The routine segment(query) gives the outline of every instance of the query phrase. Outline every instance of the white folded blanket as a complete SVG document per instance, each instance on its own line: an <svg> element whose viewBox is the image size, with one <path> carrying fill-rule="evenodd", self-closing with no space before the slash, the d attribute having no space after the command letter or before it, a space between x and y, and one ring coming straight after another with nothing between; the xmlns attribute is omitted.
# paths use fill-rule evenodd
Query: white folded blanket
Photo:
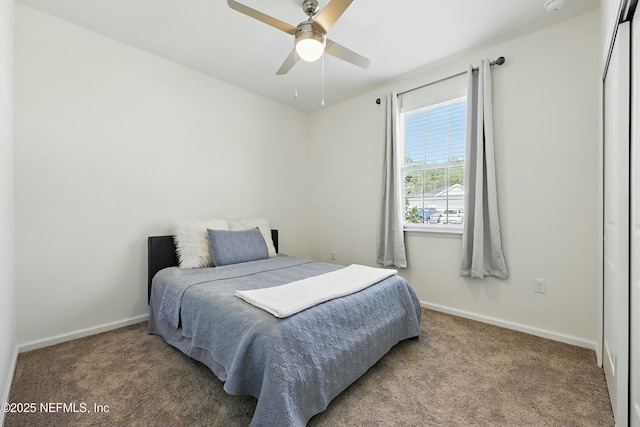
<svg viewBox="0 0 640 427"><path fill-rule="evenodd" d="M274 287L244 291L236 291L235 295L249 303L270 313L279 318L284 318L323 302L355 293L368 287L390 276L397 274L397 270L371 267L357 264L353 264L347 267L331 272Z"/></svg>

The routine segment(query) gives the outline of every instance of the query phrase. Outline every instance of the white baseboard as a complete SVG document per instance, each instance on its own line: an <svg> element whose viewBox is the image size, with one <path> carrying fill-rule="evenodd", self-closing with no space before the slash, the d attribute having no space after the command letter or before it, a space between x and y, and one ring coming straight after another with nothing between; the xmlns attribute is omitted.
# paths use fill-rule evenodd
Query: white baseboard
<svg viewBox="0 0 640 427"><path fill-rule="evenodd" d="M148 314L143 315L119 321L109 323L68 333L28 342L16 345L13 354L1 402L9 402L10 392L14 377L19 353L21 353L37 349L88 336L93 335L131 325L143 322L148 320ZM5 416L4 412L0 411L0 426L4 425L4 420Z"/></svg>
<svg viewBox="0 0 640 427"><path fill-rule="evenodd" d="M127 326L143 322L148 320L148 314L147 314L131 318L105 324L68 333L37 340L27 342L17 345L18 353L21 353L69 341L80 338L105 332Z"/></svg>
<svg viewBox="0 0 640 427"><path fill-rule="evenodd" d="M14 376L19 352L17 346L15 346L10 365L5 385L1 403L9 402L10 392L13 381ZM4 421L5 415L4 411L0 411L0 426L4 426Z"/></svg>
<svg viewBox="0 0 640 427"><path fill-rule="evenodd" d="M596 341L590 341L580 338L530 326L517 323L494 318L436 304L420 301L421 306L428 309L453 315L501 327L556 341L592 350L596 352L596 359L599 360L598 355L598 347Z"/></svg>
<svg viewBox="0 0 640 427"><path fill-rule="evenodd" d="M597 365L601 368L603 368L602 349L600 343L594 343L595 346L596 360Z"/></svg>

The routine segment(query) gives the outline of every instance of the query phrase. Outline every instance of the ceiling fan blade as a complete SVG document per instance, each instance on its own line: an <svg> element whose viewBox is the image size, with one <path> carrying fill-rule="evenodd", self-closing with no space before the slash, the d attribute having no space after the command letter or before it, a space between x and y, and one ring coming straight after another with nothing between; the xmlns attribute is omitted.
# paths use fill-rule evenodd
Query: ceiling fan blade
<svg viewBox="0 0 640 427"><path fill-rule="evenodd" d="M296 63L299 58L297 56L294 48L287 58L285 60L276 74L279 75L283 75L287 73Z"/></svg>
<svg viewBox="0 0 640 427"><path fill-rule="evenodd" d="M326 41L325 53L348 62L365 69L370 65L370 60L343 46L328 39Z"/></svg>
<svg viewBox="0 0 640 427"><path fill-rule="evenodd" d="M327 5L319 14L314 20L314 22L321 26L324 30L326 34L329 30L335 23L350 5L353 0L331 0Z"/></svg>
<svg viewBox="0 0 640 427"><path fill-rule="evenodd" d="M249 7L237 2L234 0L226 0L230 8L242 13L253 18L269 25L285 32L292 35L295 35L297 29L293 26Z"/></svg>

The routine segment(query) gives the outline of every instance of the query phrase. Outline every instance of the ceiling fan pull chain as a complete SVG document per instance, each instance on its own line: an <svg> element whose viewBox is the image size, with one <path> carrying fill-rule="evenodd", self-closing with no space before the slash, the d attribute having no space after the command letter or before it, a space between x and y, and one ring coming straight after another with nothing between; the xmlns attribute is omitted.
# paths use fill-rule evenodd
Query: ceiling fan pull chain
<svg viewBox="0 0 640 427"><path fill-rule="evenodd" d="M294 65L295 70L294 71L295 75L294 82L294 97L297 98L298 96L298 67ZM298 55L294 48L294 56L295 54L294 60L295 58L294 64L296 64L298 60Z"/></svg>
<svg viewBox="0 0 640 427"><path fill-rule="evenodd" d="M324 59L325 55L322 55L321 62L321 81L322 79L321 86L322 93L321 96L321 105L324 109L325 105L325 99L324 101L325 93L325 63Z"/></svg>

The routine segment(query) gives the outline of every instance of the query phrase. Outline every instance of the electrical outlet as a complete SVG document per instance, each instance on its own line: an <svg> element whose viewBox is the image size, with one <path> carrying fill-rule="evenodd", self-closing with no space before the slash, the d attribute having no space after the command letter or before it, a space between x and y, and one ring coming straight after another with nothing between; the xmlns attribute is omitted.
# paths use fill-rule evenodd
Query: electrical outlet
<svg viewBox="0 0 640 427"><path fill-rule="evenodd" d="M337 259L336 256L336 251L331 251L331 260L335 260Z"/></svg>
<svg viewBox="0 0 640 427"><path fill-rule="evenodd" d="M546 280L544 279L534 279L534 292L537 293L546 294L547 287Z"/></svg>

